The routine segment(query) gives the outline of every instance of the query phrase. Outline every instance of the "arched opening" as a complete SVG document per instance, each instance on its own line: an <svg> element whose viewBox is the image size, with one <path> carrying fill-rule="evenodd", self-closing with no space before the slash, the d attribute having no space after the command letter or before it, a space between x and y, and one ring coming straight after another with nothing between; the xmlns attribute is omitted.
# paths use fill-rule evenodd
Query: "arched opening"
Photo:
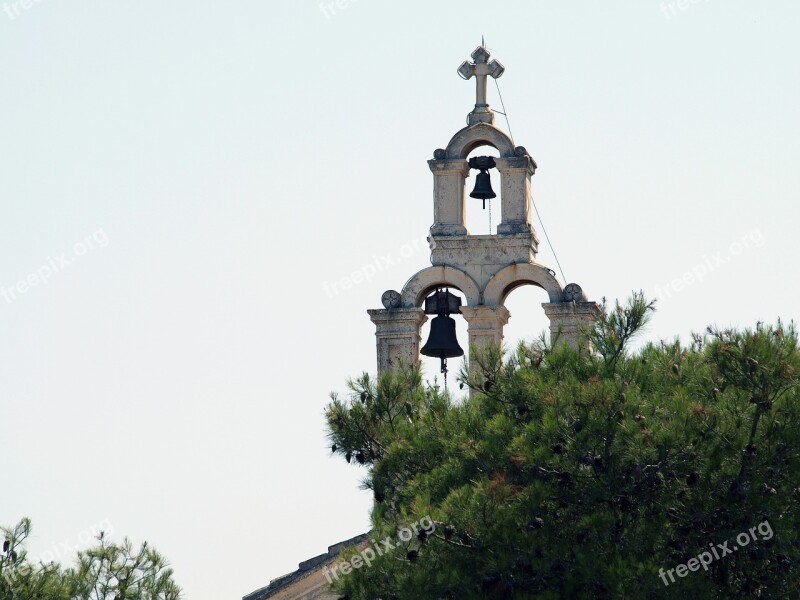
<svg viewBox="0 0 800 600"><path fill-rule="evenodd" d="M504 328L504 345L508 357L514 353L520 342L528 344L537 339L544 332L549 337L550 322L541 305L549 301L548 293L538 285L525 283L512 289L506 297L504 304L509 311L511 316Z"/></svg>
<svg viewBox="0 0 800 600"><path fill-rule="evenodd" d="M541 287L547 292L549 302L561 302L563 298L563 290L553 271L539 264L523 263L515 263L502 269L491 277L484 289L484 303L491 305L504 304L507 296L514 289L522 285L531 284Z"/></svg>
<svg viewBox="0 0 800 600"><path fill-rule="evenodd" d="M480 303L480 290L476 282L465 272L449 266L432 266L421 270L409 279L404 286L401 293L401 300L402 306L409 308L422 306L425 297L438 287L449 287L459 290L466 298L465 305L476 305Z"/></svg>
<svg viewBox="0 0 800 600"><path fill-rule="evenodd" d="M485 200L485 210L484 203L481 199L472 198L469 194L473 191L479 171L475 169L470 169L470 173L465 183L466 220L465 224L470 235L496 235L497 226L501 221L501 200L500 193L501 187L500 174L495 167L489 170L493 191L497 194L497 198ZM482 156L501 157L500 152L493 146L486 143L482 143L468 153L467 160L473 157Z"/></svg>
<svg viewBox="0 0 800 600"><path fill-rule="evenodd" d="M444 151L445 157L449 159L464 158L479 145L488 144L498 149L501 156L506 157L514 156L515 150L511 139L505 132L485 122L463 128L452 137Z"/></svg>

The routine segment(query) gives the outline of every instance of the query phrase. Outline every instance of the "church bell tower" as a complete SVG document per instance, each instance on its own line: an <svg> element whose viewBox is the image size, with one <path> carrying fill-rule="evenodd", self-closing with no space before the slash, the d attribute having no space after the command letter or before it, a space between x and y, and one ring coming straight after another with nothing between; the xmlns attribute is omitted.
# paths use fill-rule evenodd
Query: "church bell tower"
<svg viewBox="0 0 800 600"><path fill-rule="evenodd" d="M550 300L542 305L550 321L551 338L574 347L582 345L583 333L596 319L599 309L595 302L588 301L580 286L574 283L562 288L553 271L536 261L539 241L532 223L531 178L538 166L523 146L514 146L510 137L494 125L494 114L487 103L486 90L488 78L499 78L505 69L499 61L490 59L490 53L482 45L456 70L463 79L476 79L476 104L468 116L467 126L455 133L445 148L436 149L428 163L433 176L433 224L430 229L431 265L413 274L400 291L388 290L381 296L384 308L367 311L376 327L378 373L389 370L402 363L409 364L420 361L420 330L430 314L436 314L437 298L440 311L463 316L467 324L470 348L488 344L502 345L503 329L511 315L504 305L506 297L516 287L528 284L544 288ZM492 169L498 171L500 183L501 219L495 234L473 235L467 230L465 184L472 168L478 170L477 185L471 196L484 199L495 197L487 176ZM500 157L467 157L472 151L483 146L495 148ZM458 289L466 299L466 305L461 306L458 297L448 303L444 290L448 288Z"/></svg>

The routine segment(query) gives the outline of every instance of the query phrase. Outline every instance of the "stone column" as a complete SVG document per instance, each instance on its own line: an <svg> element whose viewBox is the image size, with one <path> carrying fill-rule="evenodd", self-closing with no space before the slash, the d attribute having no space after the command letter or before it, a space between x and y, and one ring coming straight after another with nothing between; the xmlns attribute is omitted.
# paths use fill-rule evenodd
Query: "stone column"
<svg viewBox="0 0 800 600"><path fill-rule="evenodd" d="M462 159L444 159L444 150L436 150L435 159L427 161L434 176L434 223L430 230L433 236L461 236L469 234L466 227L465 186L465 181L469 174L468 162Z"/></svg>
<svg viewBox="0 0 800 600"><path fill-rule="evenodd" d="M551 340L558 339L558 343L566 343L575 350L582 346L589 349L587 338L588 333L594 325L600 310L598 303L587 301L578 301L576 302L544 303L542 305L546 314L550 320L550 326Z"/></svg>
<svg viewBox="0 0 800 600"><path fill-rule="evenodd" d="M466 307L462 306L460 310L468 324L469 340L469 371L472 376L476 375L480 370L476 360L472 360L472 350L491 344L501 347L503 340L503 328L510 317L509 311L502 305L489 306L485 305ZM470 389L470 398L475 392Z"/></svg>
<svg viewBox="0 0 800 600"><path fill-rule="evenodd" d="M503 306L492 306L480 305L468 307L462 306L460 310L468 324L469 338L470 347L478 347L490 343L501 346L503 341L503 328L510 317L509 311Z"/></svg>
<svg viewBox="0 0 800 600"><path fill-rule="evenodd" d="M497 229L497 235L523 233L530 233L534 230L531 221L531 177L534 173L536 166L531 157L523 156L495 159L496 166L501 175L502 220Z"/></svg>
<svg viewBox="0 0 800 600"><path fill-rule="evenodd" d="M392 309L372 309L367 311L376 327L377 359L378 375L385 371L389 371L401 363L410 364L419 362L421 336L420 328L428 320L422 308L394 308Z"/></svg>

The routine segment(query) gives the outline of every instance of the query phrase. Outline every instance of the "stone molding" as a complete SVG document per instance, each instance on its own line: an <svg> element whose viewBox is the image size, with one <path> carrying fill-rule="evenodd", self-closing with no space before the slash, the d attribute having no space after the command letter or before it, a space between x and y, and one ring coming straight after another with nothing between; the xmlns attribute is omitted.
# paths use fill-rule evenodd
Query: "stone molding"
<svg viewBox="0 0 800 600"><path fill-rule="evenodd" d="M590 349L586 341L588 332L594 325L600 312L600 307L596 302L586 301L573 302L545 303L541 305L550 321L550 328L551 340L566 344L575 349L582 347Z"/></svg>
<svg viewBox="0 0 800 600"><path fill-rule="evenodd" d="M503 328L507 323L510 317L510 312L503 306L483 306L470 306L461 308L461 312L468 324L470 348L477 347L491 343L502 347L503 337Z"/></svg>

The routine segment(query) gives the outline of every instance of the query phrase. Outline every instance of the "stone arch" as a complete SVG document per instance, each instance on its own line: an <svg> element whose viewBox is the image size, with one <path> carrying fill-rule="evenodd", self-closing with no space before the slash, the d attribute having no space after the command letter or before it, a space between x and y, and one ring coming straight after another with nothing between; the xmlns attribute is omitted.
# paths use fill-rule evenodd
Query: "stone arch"
<svg viewBox="0 0 800 600"><path fill-rule="evenodd" d="M548 294L551 303L563 302L563 289L553 274L546 268L538 264L522 263L516 263L508 266L495 273L489 280L484 290L484 302L488 305L503 305L506 297L513 289L521 285L530 284L543 288Z"/></svg>
<svg viewBox="0 0 800 600"><path fill-rule="evenodd" d="M468 306L479 305L481 298L480 288L475 280L462 270L445 265L443 266L434 266L423 269L410 278L403 287L401 294L401 307L406 308L420 307L426 295L434 288L447 286L455 288L464 294Z"/></svg>
<svg viewBox="0 0 800 600"><path fill-rule="evenodd" d="M445 150L445 159L466 159L470 152L481 145L488 145L496 148L502 158L515 157L515 149L510 137L502 131L487 123L479 123L462 129L453 136Z"/></svg>

